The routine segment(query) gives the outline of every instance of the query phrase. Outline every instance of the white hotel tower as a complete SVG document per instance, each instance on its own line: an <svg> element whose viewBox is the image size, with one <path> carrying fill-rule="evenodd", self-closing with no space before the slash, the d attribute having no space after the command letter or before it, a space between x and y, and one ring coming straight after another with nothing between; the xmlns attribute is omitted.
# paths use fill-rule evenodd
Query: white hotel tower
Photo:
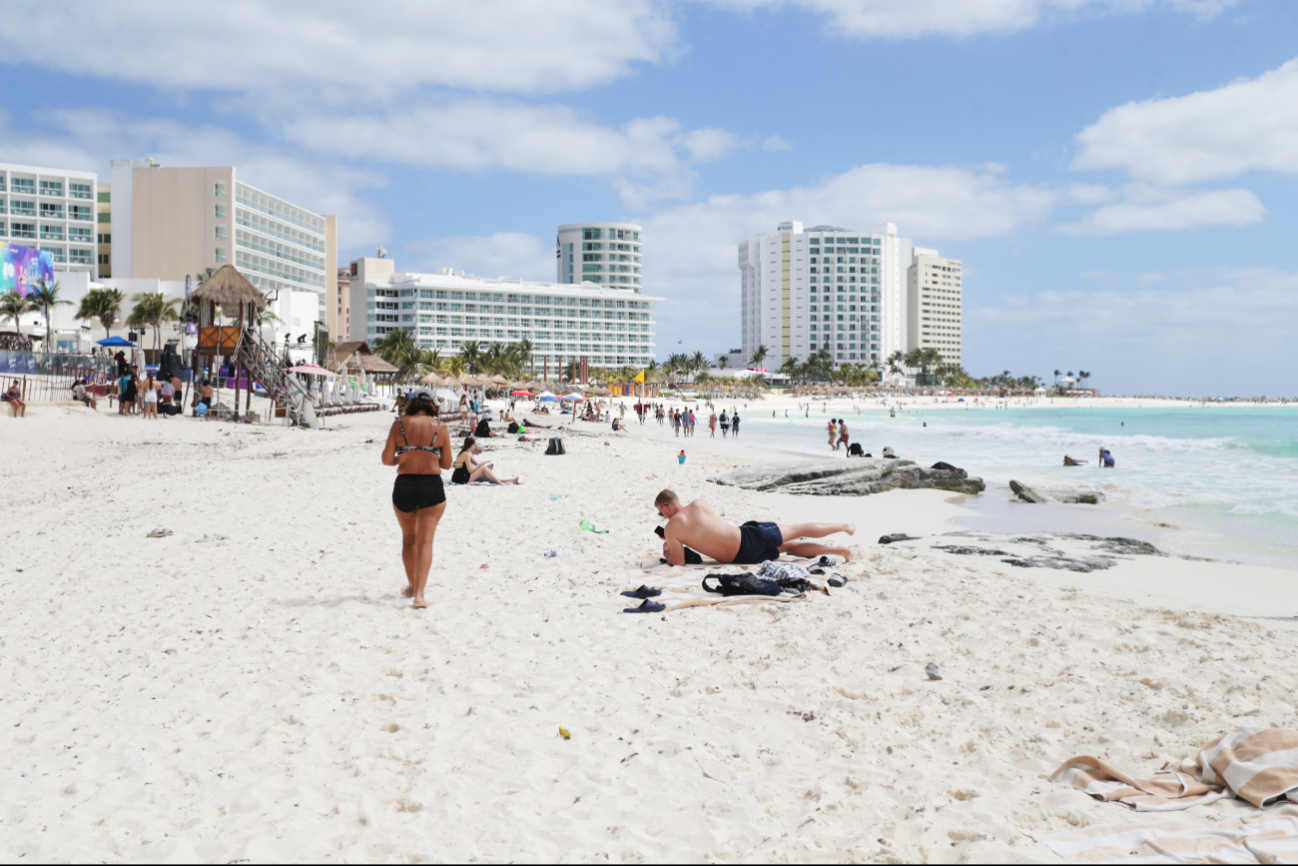
<svg viewBox="0 0 1298 866"><path fill-rule="evenodd" d="M563 225L558 228L556 255L557 261L557 282L563 284L595 283L612 288L630 289L636 292L641 291L641 229L639 225L620 223L580 223Z"/></svg>
<svg viewBox="0 0 1298 866"><path fill-rule="evenodd" d="M906 350L905 313L906 274L902 264L909 266L911 241L898 237L895 224L880 224L872 234L830 226L803 227L800 222L792 221L780 224L774 233L751 237L738 245L738 263L742 277L742 340L744 356L750 357L760 344L768 348L767 368L779 368L790 356L803 363L813 353L827 347L836 363L882 362L894 349Z"/></svg>

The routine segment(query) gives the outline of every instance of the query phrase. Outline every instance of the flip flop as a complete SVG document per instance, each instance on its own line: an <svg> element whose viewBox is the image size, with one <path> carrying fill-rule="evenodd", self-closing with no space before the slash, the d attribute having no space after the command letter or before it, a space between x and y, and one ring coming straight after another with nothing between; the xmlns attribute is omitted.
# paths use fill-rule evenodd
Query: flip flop
<svg viewBox="0 0 1298 866"><path fill-rule="evenodd" d="M627 608L622 611L625 613L653 613L660 612L665 610L665 605L660 603L653 602L647 599L645 599L640 606L632 608Z"/></svg>
<svg viewBox="0 0 1298 866"><path fill-rule="evenodd" d="M636 590L632 591L625 591L621 593L622 596L631 598L646 599L661 595L661 590L647 587L647 585L643 585Z"/></svg>
<svg viewBox="0 0 1298 866"><path fill-rule="evenodd" d="M842 587L848 582L848 578L840 574L834 573L826 580L831 587Z"/></svg>

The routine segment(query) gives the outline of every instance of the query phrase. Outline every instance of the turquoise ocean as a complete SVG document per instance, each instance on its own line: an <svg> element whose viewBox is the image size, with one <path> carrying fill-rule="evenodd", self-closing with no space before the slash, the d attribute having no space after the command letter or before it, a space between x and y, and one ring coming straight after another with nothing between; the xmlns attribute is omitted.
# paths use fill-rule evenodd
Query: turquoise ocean
<svg viewBox="0 0 1298 866"><path fill-rule="evenodd" d="M924 408L923 401L905 401L895 417L872 407L857 414L840 402L830 413L846 419L851 437L878 458L884 445L893 447L898 456L926 465L945 460L988 482L987 494L967 500L968 507L997 512L1004 526L1009 479L1047 489L1100 490L1108 500L1099 506L1066 506L1083 532L1101 515L1121 520L1136 530L1170 524L1157 530L1158 543L1171 552L1298 570L1298 407L1189 406L1126 408ZM809 417L772 417L753 403L751 412L741 411L744 444L807 454L829 455L825 425L829 414L812 410ZM1117 458L1115 470L1097 468L1098 449L1108 447ZM1088 461L1084 467L1062 467L1063 454ZM1013 514L1023 518L1034 512L1014 508Z"/></svg>

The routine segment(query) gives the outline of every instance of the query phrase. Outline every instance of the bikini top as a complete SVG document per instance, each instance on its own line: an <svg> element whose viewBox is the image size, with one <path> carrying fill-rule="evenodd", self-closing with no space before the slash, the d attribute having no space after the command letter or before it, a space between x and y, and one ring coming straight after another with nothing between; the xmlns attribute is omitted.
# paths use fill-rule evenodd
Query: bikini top
<svg viewBox="0 0 1298 866"><path fill-rule="evenodd" d="M427 446L420 446L410 445L401 420L402 419L398 419L398 425L402 435L403 439L406 443L404 446L398 446L395 450L394 455L398 456L409 451L418 450L430 452L440 457L442 448L431 445ZM437 436L440 431L440 420L434 430L433 442L436 442Z"/></svg>

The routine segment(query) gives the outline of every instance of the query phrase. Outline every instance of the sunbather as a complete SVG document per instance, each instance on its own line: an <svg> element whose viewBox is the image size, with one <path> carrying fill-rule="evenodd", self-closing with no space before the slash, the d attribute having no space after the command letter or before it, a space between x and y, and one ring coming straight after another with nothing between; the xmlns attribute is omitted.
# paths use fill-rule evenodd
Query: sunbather
<svg viewBox="0 0 1298 866"><path fill-rule="evenodd" d="M779 525L773 522L750 521L738 527L724 523L705 500L699 499L683 506L674 491L663 489L653 502L659 514L669 520L665 530L664 555L671 565L685 565L684 545L688 546L720 563L753 564L774 560L783 552L806 557L815 557L827 554L841 556L849 562L852 555L849 549L793 540L804 537L819 538L838 532L854 535L856 525L817 523Z"/></svg>
<svg viewBox="0 0 1298 866"><path fill-rule="evenodd" d="M475 459L475 455L481 455L481 449L477 447L475 438L471 436L465 438L461 451L454 460L451 481L457 484L466 484L481 480L497 484L517 484L520 478L504 479L498 479L492 471L493 464L479 462Z"/></svg>

